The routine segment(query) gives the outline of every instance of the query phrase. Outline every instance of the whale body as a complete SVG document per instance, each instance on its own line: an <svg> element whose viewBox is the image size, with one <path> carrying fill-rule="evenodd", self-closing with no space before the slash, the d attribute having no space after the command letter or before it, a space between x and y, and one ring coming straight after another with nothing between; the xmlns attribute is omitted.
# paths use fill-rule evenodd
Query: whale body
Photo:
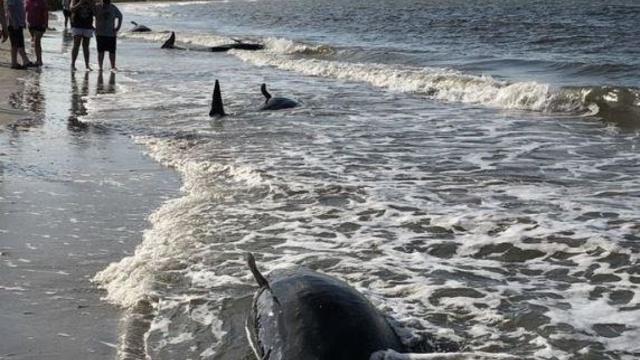
<svg viewBox="0 0 640 360"><path fill-rule="evenodd" d="M240 40L234 39L234 43L210 47L198 46L190 46L189 48L185 48L179 47L175 45L176 37L175 32L171 32L170 38L166 40L161 47L163 49L189 50L193 51L214 52L225 52L233 49L246 50L250 50L252 51L264 49L264 45L259 43L247 43Z"/></svg>
<svg viewBox="0 0 640 360"><path fill-rule="evenodd" d="M297 107L298 103L292 99L281 97L272 97L266 88L266 84L263 83L261 86L261 92L266 98L265 102L259 110L277 110Z"/></svg>
<svg viewBox="0 0 640 360"><path fill-rule="evenodd" d="M394 330L383 315L360 293L343 281L305 268L298 268L273 271L265 278L258 270L252 255L248 253L247 258L249 267L260 287L255 294L246 325L248 338L257 360L369 360L370 356L377 351L386 350L405 351L405 347Z"/></svg>
<svg viewBox="0 0 640 360"><path fill-rule="evenodd" d="M146 26L142 25L139 24L133 21L131 21L131 24L135 25L133 26L135 27L130 30L132 32L149 32L152 30Z"/></svg>

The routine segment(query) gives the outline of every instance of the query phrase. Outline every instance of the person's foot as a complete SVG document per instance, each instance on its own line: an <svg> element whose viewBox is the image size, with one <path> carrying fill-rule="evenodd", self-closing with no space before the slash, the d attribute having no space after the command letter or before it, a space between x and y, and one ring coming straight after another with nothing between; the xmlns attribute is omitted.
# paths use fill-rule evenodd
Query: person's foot
<svg viewBox="0 0 640 360"><path fill-rule="evenodd" d="M90 66L86 66L86 71L93 71L93 70Z"/></svg>
<svg viewBox="0 0 640 360"><path fill-rule="evenodd" d="M37 65L37 64L30 61L27 62L22 65L25 67L36 67L40 65Z"/></svg>
<svg viewBox="0 0 640 360"><path fill-rule="evenodd" d="M35 66L40 67L44 66L43 65L43 62L37 62L36 61Z"/></svg>
<svg viewBox="0 0 640 360"><path fill-rule="evenodd" d="M23 70L27 69L27 67L23 65L17 64L12 64L11 67L11 69L19 70Z"/></svg>
<svg viewBox="0 0 640 360"><path fill-rule="evenodd" d="M77 70L75 66L76 65L71 65L71 71L74 72Z"/></svg>
<svg viewBox="0 0 640 360"><path fill-rule="evenodd" d="M103 73L101 72L103 72L103 68L101 67L99 67L99 72Z"/></svg>
<svg viewBox="0 0 640 360"><path fill-rule="evenodd" d="M111 72L118 72L118 68L116 67L112 67L111 70Z"/></svg>

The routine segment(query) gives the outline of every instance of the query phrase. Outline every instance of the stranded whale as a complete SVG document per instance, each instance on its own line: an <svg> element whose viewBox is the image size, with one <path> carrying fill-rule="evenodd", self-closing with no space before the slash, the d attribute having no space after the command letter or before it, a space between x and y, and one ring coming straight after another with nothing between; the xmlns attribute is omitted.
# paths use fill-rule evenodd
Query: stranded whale
<svg viewBox="0 0 640 360"><path fill-rule="evenodd" d="M265 103L261 106L259 110L277 110L290 108L298 106L298 103L291 99L280 97L273 98L266 90L266 84L261 84L261 90L266 99ZM216 79L214 88L209 116L214 117L221 117L226 115L223 104L219 82Z"/></svg>
<svg viewBox="0 0 640 360"><path fill-rule="evenodd" d="M132 32L150 32L151 30L151 29L143 25L141 25L133 21L131 21L131 24L135 25L133 26L135 27L130 30Z"/></svg>
<svg viewBox="0 0 640 360"><path fill-rule="evenodd" d="M343 281L305 268L301 268L273 271L265 278L257 268L252 254L247 254L248 265L260 288L256 291L246 324L247 335L252 348L258 360L368 360L373 352L390 349L403 352L405 348L394 330L380 312L360 293Z"/></svg>
<svg viewBox="0 0 640 360"><path fill-rule="evenodd" d="M174 32L172 32L169 38L165 41L161 47L163 49L191 50L193 51L216 52L224 52L228 51L232 49L247 50L252 50L252 51L264 49L264 45L259 43L247 43L237 39L231 39L235 42L230 44L225 44L217 46L209 47L192 46L188 48L184 48L176 46L175 43L176 37Z"/></svg>
<svg viewBox="0 0 640 360"><path fill-rule="evenodd" d="M259 109L264 110L275 110L291 108L298 106L298 103L293 100L287 98L281 97L272 97L266 88L266 84L263 83L261 86L261 91L263 95L264 95L266 99L264 105Z"/></svg>

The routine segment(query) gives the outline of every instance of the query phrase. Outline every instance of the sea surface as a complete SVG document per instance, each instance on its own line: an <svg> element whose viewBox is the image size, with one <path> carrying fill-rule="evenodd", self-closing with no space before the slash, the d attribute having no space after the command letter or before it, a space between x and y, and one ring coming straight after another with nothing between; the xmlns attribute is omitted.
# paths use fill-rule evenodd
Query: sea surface
<svg viewBox="0 0 640 360"><path fill-rule="evenodd" d="M151 157L180 173L183 181L182 196L167 202L150 216L151 223L135 252L96 274L95 283L106 290L105 300L128 309L119 349L120 359L252 359L242 326L256 285L244 261L244 253L253 251L263 272L300 264L350 282L386 314L414 353L433 345L441 351L510 354L519 359L639 359L640 350L640 4L635 0L501 1L413 0L231 0L194 2L118 4L126 18L153 28L153 33L122 33L119 48L118 92L85 97L86 114L78 119L125 132L145 147ZM181 47L212 46L243 39L266 43L265 51L216 53L159 49L173 30ZM267 83L272 94L296 99L302 106L278 112L261 112L260 83ZM213 119L207 117L214 80L220 80L227 118Z"/></svg>

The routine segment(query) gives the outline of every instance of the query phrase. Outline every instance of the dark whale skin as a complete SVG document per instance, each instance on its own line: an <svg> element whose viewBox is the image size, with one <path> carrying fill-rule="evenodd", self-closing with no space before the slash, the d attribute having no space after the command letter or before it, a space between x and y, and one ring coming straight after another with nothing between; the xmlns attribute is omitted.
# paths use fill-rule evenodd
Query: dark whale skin
<svg viewBox="0 0 640 360"><path fill-rule="evenodd" d="M305 268L273 271L268 277L270 287L262 286L255 295L250 314L247 319L247 332L254 351L259 360L368 360L374 351L392 349L400 352L405 351L405 347L393 329L382 314L360 293L343 281Z"/></svg>

